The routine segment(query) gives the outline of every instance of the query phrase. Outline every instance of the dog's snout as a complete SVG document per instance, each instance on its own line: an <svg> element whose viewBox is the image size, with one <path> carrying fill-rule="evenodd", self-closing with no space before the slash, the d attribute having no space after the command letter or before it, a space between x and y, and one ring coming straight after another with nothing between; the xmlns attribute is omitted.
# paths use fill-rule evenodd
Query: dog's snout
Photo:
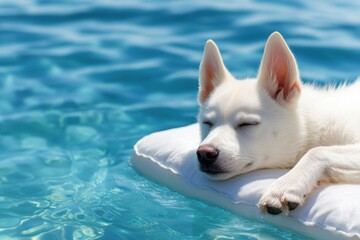
<svg viewBox="0 0 360 240"><path fill-rule="evenodd" d="M202 165L209 166L215 162L219 154L219 150L214 147L213 145L209 144L204 144L197 149L197 156L198 160Z"/></svg>

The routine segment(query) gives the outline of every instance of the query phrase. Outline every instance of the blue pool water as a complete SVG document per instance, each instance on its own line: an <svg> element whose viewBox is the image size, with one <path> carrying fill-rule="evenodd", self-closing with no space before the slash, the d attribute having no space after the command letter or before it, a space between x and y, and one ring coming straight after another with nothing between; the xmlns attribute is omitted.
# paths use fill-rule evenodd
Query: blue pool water
<svg viewBox="0 0 360 240"><path fill-rule="evenodd" d="M137 174L129 163L133 145L140 137L155 131L186 125L196 121L197 109L197 74L205 40L212 38L218 43L228 68L238 77L255 76L266 38L274 30L281 31L296 55L303 80L321 85L353 80L359 75L360 49L360 2L298 0L294 1L215 1L77 0L54 1L50 0L1 0L0 6L0 239L7 239L257 239L307 239L303 235L257 222L251 221L198 201L187 198L149 181Z"/></svg>

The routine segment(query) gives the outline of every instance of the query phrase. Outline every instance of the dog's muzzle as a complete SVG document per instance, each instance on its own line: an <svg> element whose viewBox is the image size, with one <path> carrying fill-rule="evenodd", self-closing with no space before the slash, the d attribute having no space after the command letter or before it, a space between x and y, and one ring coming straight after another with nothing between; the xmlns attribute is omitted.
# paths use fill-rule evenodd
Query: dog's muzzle
<svg viewBox="0 0 360 240"><path fill-rule="evenodd" d="M203 144L205 145L201 145L197 150L197 157L200 164L200 169L205 172L210 173L210 174L214 172L214 169L212 169L212 165L216 162L217 159L219 154L219 150L214 147L213 145L209 144Z"/></svg>

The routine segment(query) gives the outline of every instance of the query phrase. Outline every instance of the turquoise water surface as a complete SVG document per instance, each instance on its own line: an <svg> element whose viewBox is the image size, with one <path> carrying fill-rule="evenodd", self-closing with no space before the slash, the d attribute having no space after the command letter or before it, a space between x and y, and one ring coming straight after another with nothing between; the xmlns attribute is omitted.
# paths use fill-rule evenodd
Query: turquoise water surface
<svg viewBox="0 0 360 240"><path fill-rule="evenodd" d="M46 0L1 0L0 6L0 239L243 239L307 239L300 234L245 219L199 201L189 199L145 179L133 170L129 162L133 145L143 136L152 132L190 124L196 121L197 109L196 101L198 68L205 40L212 38L218 43L228 68L238 77L255 77L266 38L274 30L281 31L296 55L303 80L321 85L354 80L360 72L360 2L299 0L295 1L215 1L77 0L56 1Z"/></svg>

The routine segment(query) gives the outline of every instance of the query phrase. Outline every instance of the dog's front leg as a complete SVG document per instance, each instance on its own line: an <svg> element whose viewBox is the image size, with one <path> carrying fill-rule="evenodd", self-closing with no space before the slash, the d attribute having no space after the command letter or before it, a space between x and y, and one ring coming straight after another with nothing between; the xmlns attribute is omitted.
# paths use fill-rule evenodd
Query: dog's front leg
<svg viewBox="0 0 360 240"><path fill-rule="evenodd" d="M318 147L314 148L307 152L300 160L293 169L275 181L268 190L262 197L259 202L260 209L271 214L278 214L282 212L288 213L287 212L296 208L299 204L302 205L305 200L305 196L310 193L317 184L321 181L343 182L360 183L360 144L353 145L333 146Z"/></svg>

